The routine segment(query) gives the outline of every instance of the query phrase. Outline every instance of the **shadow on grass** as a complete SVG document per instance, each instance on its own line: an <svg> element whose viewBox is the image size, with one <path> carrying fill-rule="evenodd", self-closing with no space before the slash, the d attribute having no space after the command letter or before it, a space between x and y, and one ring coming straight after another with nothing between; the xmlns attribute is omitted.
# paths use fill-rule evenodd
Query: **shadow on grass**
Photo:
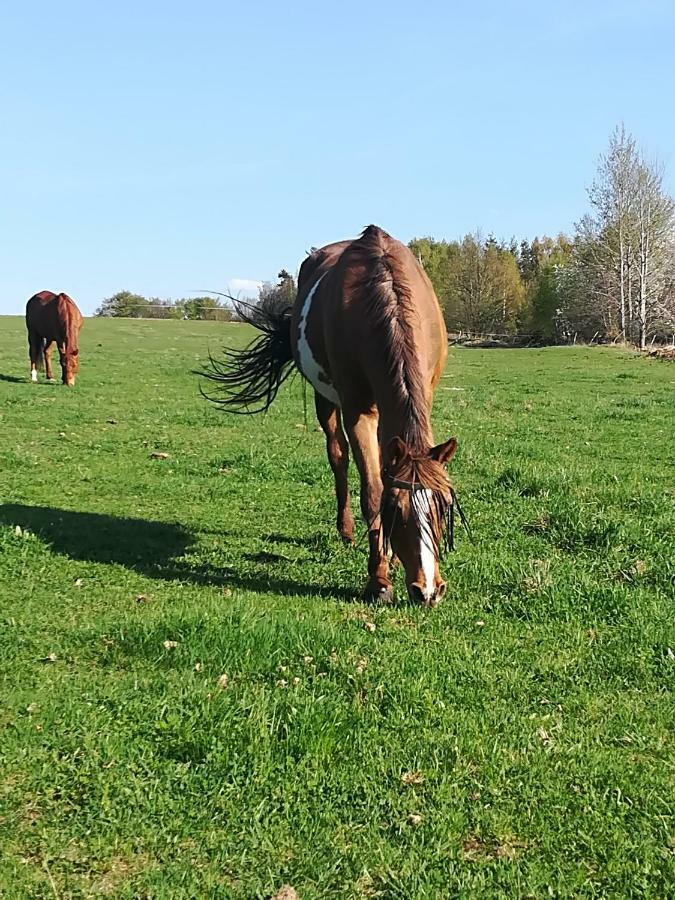
<svg viewBox="0 0 675 900"><path fill-rule="evenodd" d="M20 384L18 383L30 383L29 378L25 377L19 377L0 373L0 381L4 382Z"/></svg>
<svg viewBox="0 0 675 900"><path fill-rule="evenodd" d="M206 565L198 565L178 564L161 572L159 577L191 582L195 584L216 586L239 589L256 593L270 593L288 597L317 597L351 603L361 602L358 590L351 590L345 587L313 584L298 580L281 577L271 570L267 571L262 568L255 572L245 571L240 572L230 567L219 569Z"/></svg>
<svg viewBox="0 0 675 900"><path fill-rule="evenodd" d="M104 514L74 511L48 507L17 504L2 504L0 508L0 524L27 529L42 539L55 552L74 560L118 564L150 576L158 576L170 561L185 554L193 542L190 532L180 525L132 518L120 518Z"/></svg>
<svg viewBox="0 0 675 900"><path fill-rule="evenodd" d="M357 592L345 588L310 584L279 576L271 568L265 569L261 564L257 571L250 572L251 555L242 557L242 572L232 567L222 568L190 563L182 559L194 543L194 534L179 524L20 504L1 504L0 509L0 524L30 531L51 547L52 551L73 560L109 564L117 564L151 578L241 589L261 593L272 593L288 596L312 596L349 601L357 600ZM286 559L276 553L254 555L257 563L287 563Z"/></svg>
<svg viewBox="0 0 675 900"><path fill-rule="evenodd" d="M25 377L4 374L0 372L0 382L19 384L31 385L31 390L46 386L51 387L61 383L60 369L58 375L49 380L41 373L37 382L32 383L29 374Z"/></svg>

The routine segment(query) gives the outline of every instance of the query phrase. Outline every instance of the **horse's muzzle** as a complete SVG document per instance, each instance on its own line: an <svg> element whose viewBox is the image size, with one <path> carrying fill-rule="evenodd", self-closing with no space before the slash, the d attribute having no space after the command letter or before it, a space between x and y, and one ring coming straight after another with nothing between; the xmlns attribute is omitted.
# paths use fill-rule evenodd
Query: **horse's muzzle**
<svg viewBox="0 0 675 900"><path fill-rule="evenodd" d="M423 588L420 584L414 583L408 586L408 594L411 601L416 604L432 608L437 606L447 590L445 582L441 582L434 588L433 592L429 592Z"/></svg>

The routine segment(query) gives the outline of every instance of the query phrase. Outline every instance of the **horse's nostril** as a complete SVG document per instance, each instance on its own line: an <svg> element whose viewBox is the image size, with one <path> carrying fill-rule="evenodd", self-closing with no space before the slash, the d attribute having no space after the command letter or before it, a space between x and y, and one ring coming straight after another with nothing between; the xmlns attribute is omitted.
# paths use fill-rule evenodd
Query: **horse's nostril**
<svg viewBox="0 0 675 900"><path fill-rule="evenodd" d="M428 607L436 607L444 595L446 590L446 584L441 581L433 592L427 592L421 585L414 583L408 586L408 592L410 601Z"/></svg>
<svg viewBox="0 0 675 900"><path fill-rule="evenodd" d="M414 583L408 586L408 592L410 600L414 603L424 604L425 600L424 593L421 587L417 584Z"/></svg>

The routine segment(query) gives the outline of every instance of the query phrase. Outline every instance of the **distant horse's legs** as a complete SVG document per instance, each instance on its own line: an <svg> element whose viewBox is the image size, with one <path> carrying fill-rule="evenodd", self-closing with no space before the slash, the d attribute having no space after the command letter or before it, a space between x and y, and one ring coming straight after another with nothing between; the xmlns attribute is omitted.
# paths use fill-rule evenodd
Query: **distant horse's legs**
<svg viewBox="0 0 675 900"><path fill-rule="evenodd" d="M348 482L349 446L343 430L340 411L334 404L315 391L315 406L317 417L326 436L326 446L329 462L334 475L337 504L337 527L340 534L346 542L353 543L354 537L354 522L350 506Z"/></svg>
<svg viewBox="0 0 675 900"><path fill-rule="evenodd" d="M365 598L389 603L393 598L392 584L388 576L388 564L384 550L384 542L381 529L380 510L382 490L378 436L378 414L374 411L352 415L343 410L348 435L353 454L360 473L361 487L360 497L362 513L368 528L369 550L369 561L368 566L369 578L364 591Z"/></svg>
<svg viewBox="0 0 675 900"><path fill-rule="evenodd" d="M45 367L45 372L47 380L51 381L53 377L51 365L51 353L53 341L47 340L44 345L43 352Z"/></svg>
<svg viewBox="0 0 675 900"><path fill-rule="evenodd" d="M42 338L34 332L29 331L29 353L31 368L31 378L32 382L37 382L38 378L37 373L37 368L42 350Z"/></svg>
<svg viewBox="0 0 675 900"><path fill-rule="evenodd" d="M65 343L61 342L62 343L57 343L57 347L59 354L62 373L62 384L66 385L68 380L67 375L67 360L66 347Z"/></svg>

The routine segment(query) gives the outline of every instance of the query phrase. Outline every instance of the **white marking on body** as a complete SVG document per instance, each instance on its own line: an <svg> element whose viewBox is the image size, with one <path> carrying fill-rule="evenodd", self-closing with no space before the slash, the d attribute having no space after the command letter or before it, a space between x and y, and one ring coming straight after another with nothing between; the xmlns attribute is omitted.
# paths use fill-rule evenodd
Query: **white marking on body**
<svg viewBox="0 0 675 900"><path fill-rule="evenodd" d="M423 593L425 600L429 601L433 598L435 591L435 567L436 561L434 552L433 529L431 517L431 507L432 489L415 489L412 494L412 501L415 506L420 529L420 551L421 565L425 582L423 588Z"/></svg>
<svg viewBox="0 0 675 900"><path fill-rule="evenodd" d="M31 381L35 383L36 382L38 381L37 369L33 368L31 370Z"/></svg>
<svg viewBox="0 0 675 900"><path fill-rule="evenodd" d="M312 301L319 284L326 273L324 272L318 279L306 296L300 315L298 327L298 352L301 370L306 379L310 382L316 391L331 402L339 406L340 402L337 392L329 380L327 375L314 357L307 338L307 323Z"/></svg>

